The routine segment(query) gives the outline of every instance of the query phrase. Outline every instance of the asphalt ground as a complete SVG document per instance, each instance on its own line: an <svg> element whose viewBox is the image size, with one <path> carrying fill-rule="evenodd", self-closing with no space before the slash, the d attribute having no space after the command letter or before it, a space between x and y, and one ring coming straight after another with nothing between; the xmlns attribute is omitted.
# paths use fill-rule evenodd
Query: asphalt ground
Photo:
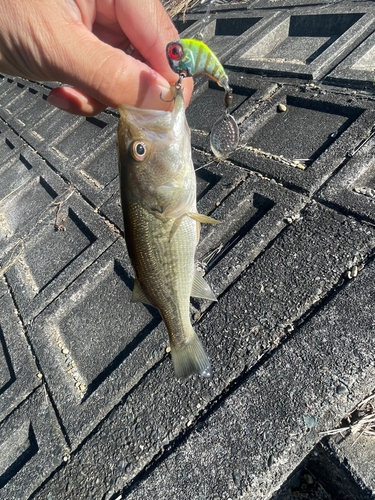
<svg viewBox="0 0 375 500"><path fill-rule="evenodd" d="M373 394L375 386L375 161L373 152L375 141L375 3L370 1L259 0L215 5L204 39L225 65L234 93L232 113L241 127L239 149L223 162L212 156L209 146L209 131L222 112L223 90L203 76L198 77L187 117L192 133L193 160L196 168L198 211L222 221L221 226L203 226L195 259L218 297L217 304L195 299L191 302L192 322L209 355L213 371L212 379L192 378L182 383L174 377L166 331L159 313L153 307L130 303L134 276L124 242L116 154L117 110L109 109L94 118L71 116L45 103L52 83L31 81L0 75L0 386L0 500L65 500L176 499L180 500L265 499L366 500L375 498L374 425L356 434L347 430L330 435L329 431L347 426L358 417L358 405ZM174 20L183 38L194 36L205 9L199 5ZM371 416L374 407L369 402L361 415Z"/></svg>

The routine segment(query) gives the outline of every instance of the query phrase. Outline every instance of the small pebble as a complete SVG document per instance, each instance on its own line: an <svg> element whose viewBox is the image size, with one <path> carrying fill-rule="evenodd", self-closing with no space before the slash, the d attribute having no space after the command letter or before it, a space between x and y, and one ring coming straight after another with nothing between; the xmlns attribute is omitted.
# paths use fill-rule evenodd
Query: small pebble
<svg viewBox="0 0 375 500"><path fill-rule="evenodd" d="M285 112L287 108L286 105L279 103L281 104L278 104L277 108L279 112Z"/></svg>
<svg viewBox="0 0 375 500"><path fill-rule="evenodd" d="M79 388L82 392L86 390L86 386L84 384L80 384L79 387Z"/></svg>
<svg viewBox="0 0 375 500"><path fill-rule="evenodd" d="M63 355L64 353L65 355L69 353L69 349L65 348L63 348L62 351Z"/></svg>
<svg viewBox="0 0 375 500"><path fill-rule="evenodd" d="M336 393L339 394L344 394L348 392L348 391L347 387L346 387L342 385L338 385L336 388Z"/></svg>
<svg viewBox="0 0 375 500"><path fill-rule="evenodd" d="M304 478L307 484L311 485L315 482L314 481L313 477L309 474L308 473L304 475Z"/></svg>
<svg viewBox="0 0 375 500"><path fill-rule="evenodd" d="M171 351L171 349L169 345L166 349L166 353L172 352Z"/></svg>
<svg viewBox="0 0 375 500"><path fill-rule="evenodd" d="M40 373L38 373L37 376L39 379L42 379L43 375Z"/></svg>
<svg viewBox="0 0 375 500"><path fill-rule="evenodd" d="M310 417L303 416L304 424L305 422L306 427L310 429L314 427L317 423L317 418L314 416L308 416Z"/></svg>

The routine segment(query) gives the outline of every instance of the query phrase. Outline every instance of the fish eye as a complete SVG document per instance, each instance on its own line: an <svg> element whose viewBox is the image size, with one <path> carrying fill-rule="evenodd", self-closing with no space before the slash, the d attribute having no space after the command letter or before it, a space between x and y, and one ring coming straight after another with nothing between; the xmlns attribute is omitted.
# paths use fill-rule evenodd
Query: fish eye
<svg viewBox="0 0 375 500"><path fill-rule="evenodd" d="M142 161L146 158L147 152L147 148L145 143L141 141L134 141L131 147L131 153L134 159L138 161Z"/></svg>
<svg viewBox="0 0 375 500"><path fill-rule="evenodd" d="M173 60L178 60L182 58L183 52L181 45L180 45L176 43L176 44L171 45L169 49L169 57Z"/></svg>

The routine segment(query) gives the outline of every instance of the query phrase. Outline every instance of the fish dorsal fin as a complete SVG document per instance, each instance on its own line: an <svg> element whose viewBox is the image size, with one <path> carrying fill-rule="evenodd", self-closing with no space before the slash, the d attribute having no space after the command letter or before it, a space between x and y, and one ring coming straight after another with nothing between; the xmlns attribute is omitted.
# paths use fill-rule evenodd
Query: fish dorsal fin
<svg viewBox="0 0 375 500"><path fill-rule="evenodd" d="M152 307L152 305L145 295L137 279L135 279L133 291L131 299L131 302L140 302L144 304L151 305Z"/></svg>
<svg viewBox="0 0 375 500"><path fill-rule="evenodd" d="M190 212L186 213L186 215L200 223L215 224L219 224L222 222L216 220L211 217L193 212Z"/></svg>
<svg viewBox="0 0 375 500"><path fill-rule="evenodd" d="M198 270L195 270L191 294L192 297L200 298L209 300L213 301L217 301L217 299L213 293L210 287L201 275Z"/></svg>

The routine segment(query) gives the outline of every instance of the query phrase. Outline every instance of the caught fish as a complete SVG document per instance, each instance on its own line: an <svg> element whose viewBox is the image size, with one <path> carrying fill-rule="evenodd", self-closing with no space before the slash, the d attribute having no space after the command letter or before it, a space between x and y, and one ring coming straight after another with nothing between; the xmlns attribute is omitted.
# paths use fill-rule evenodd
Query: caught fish
<svg viewBox="0 0 375 500"><path fill-rule="evenodd" d="M216 56L207 45L201 41L193 39L181 39L169 43L166 48L168 61L172 70L178 74L185 73L185 76L193 76L197 74L205 74L213 79L229 93L231 90L228 78L222 65Z"/></svg>
<svg viewBox="0 0 375 500"><path fill-rule="evenodd" d="M119 163L121 196L127 248L136 276L132 298L132 302L140 302L154 306L159 310L168 330L173 364L177 377L185 378L193 374L199 374L206 377L211 376L210 363L202 345L191 325L190 318L190 296L216 300L212 290L195 268L194 257L199 237L200 223L218 223L214 219L197 213L196 206L196 179L191 156L190 133L186 120L182 88L176 90L173 112L139 109L119 104L120 117L118 131Z"/></svg>

